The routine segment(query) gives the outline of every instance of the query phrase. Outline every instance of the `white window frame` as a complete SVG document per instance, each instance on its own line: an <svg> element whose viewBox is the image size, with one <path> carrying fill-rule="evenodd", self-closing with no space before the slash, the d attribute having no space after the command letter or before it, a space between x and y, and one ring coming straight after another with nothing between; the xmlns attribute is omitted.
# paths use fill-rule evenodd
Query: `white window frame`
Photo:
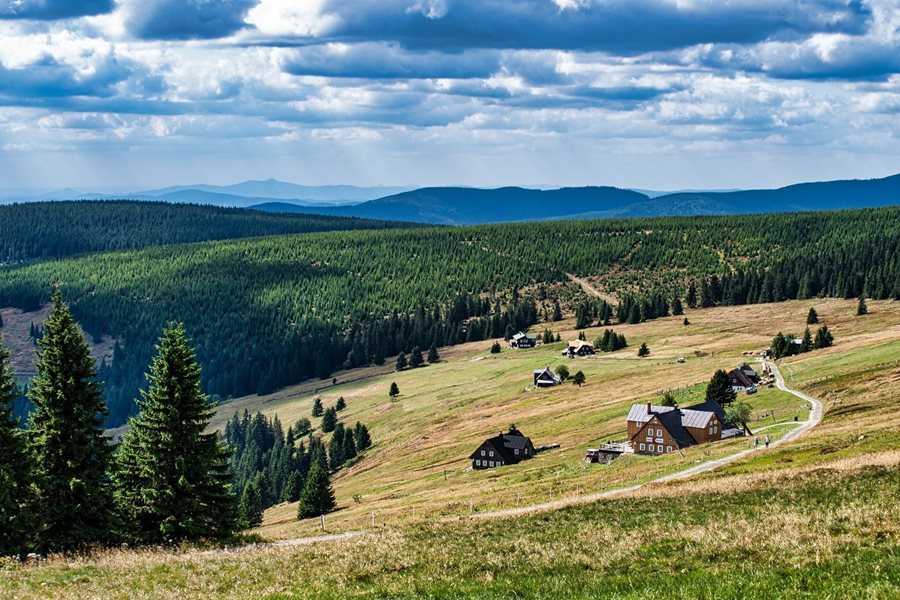
<svg viewBox="0 0 900 600"><path fill-rule="evenodd" d="M481 461L480 459L476 459L475 464L477 466L481 466Z"/></svg>
<svg viewBox="0 0 900 600"><path fill-rule="evenodd" d="M671 452L672 450L672 446L666 446L666 452Z"/></svg>
<svg viewBox="0 0 900 600"><path fill-rule="evenodd" d="M655 454L655 445L653 444L648 444L648 451L650 452L654 452Z"/></svg>
<svg viewBox="0 0 900 600"><path fill-rule="evenodd" d="M639 447L639 448L641 451L645 451L645 449L646 445L643 443L641 443Z"/></svg>
<svg viewBox="0 0 900 600"><path fill-rule="evenodd" d="M494 457L494 451L489 451L489 455L490 457Z"/></svg>
<svg viewBox="0 0 900 600"><path fill-rule="evenodd" d="M485 450L481 450L481 456L485 456L486 452Z"/></svg>
<svg viewBox="0 0 900 600"><path fill-rule="evenodd" d="M520 453L519 449L514 449L514 451L515 455L519 455Z"/></svg>

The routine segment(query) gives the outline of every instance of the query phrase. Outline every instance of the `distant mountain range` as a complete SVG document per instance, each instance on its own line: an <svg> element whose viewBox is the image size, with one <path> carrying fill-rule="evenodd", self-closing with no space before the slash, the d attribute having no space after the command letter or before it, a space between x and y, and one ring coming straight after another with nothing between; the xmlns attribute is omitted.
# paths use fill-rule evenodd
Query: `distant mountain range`
<svg viewBox="0 0 900 600"><path fill-rule="evenodd" d="M97 200L120 199L160 201L178 203L208 204L230 207L247 207L253 205L282 201L289 201L293 204L305 206L330 206L358 203L406 191L411 188L394 186L360 187L347 185L305 186L271 179L246 181L224 186L201 184L175 186L159 189L142 190L88 191L69 188L55 190L18 188L0 189L0 203L82 199Z"/></svg>
<svg viewBox="0 0 900 600"><path fill-rule="evenodd" d="M178 186L133 192L95 193L69 189L52 191L38 190L30 197L24 189L0 190L0 203L18 201L92 199L130 199L252 208L257 210L280 213L290 212L450 225L558 219L741 214L858 208L900 204L900 178L900 174L880 179L803 183L775 189L662 192L604 187L579 187L552 189L512 187L485 189L466 187L436 187L413 189L398 187L304 186L272 179L221 186L202 184Z"/></svg>
<svg viewBox="0 0 900 600"><path fill-rule="evenodd" d="M282 202L264 203L251 208L273 212L309 212L339 216L352 216L440 224L462 225L499 222L577 218L594 218L742 214L859 208L900 204L900 174L881 179L804 183L776 189L709 192L683 192L666 194L654 197L635 191L609 187L562 188L554 190L539 190L511 187L494 189L458 188L425 188L401 193L351 206L320 208L304 207Z"/></svg>

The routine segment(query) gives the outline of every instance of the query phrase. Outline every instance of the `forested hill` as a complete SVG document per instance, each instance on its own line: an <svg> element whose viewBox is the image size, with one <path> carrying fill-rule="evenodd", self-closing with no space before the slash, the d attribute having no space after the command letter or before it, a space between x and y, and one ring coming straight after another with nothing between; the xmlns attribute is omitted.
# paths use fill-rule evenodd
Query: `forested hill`
<svg viewBox="0 0 900 600"><path fill-rule="evenodd" d="M563 188L555 190L538 190L513 187L494 189L456 188L425 188L394 195L352 206L320 208L302 207L282 202L261 204L258 209L274 212L299 212L458 225L571 218L602 218L776 213L888 206L900 204L900 174L881 179L804 183L776 189L723 192L693 192L662 195L652 198L642 193L610 187Z"/></svg>
<svg viewBox="0 0 900 600"><path fill-rule="evenodd" d="M128 415L160 329L169 318L182 320L195 340L208 391L223 396L269 391L308 377L327 377L336 369L380 362L397 352L493 337L554 318L554 299L567 290L551 284L566 281L566 273L599 277L594 284L620 297L617 318L634 322L667 314L678 298L688 305L692 283L702 305L756 303L817 296L900 298L900 207L854 211L718 217L543 222L452 228L417 228L376 231L346 231L213 242L92 255L0 269L0 305L32 309L48 300L51 282L61 281L76 318L91 335L110 334L121 340L112 364L102 367L114 425ZM610 311L596 302L576 307L588 321Z"/></svg>
<svg viewBox="0 0 900 600"><path fill-rule="evenodd" d="M279 215L250 210L194 205L180 205L158 202L114 201L73 201L28 203L0 206L0 264L13 263L85 253L138 248L162 245L271 235L357 229L378 229L401 225L356 218L313 215Z"/></svg>

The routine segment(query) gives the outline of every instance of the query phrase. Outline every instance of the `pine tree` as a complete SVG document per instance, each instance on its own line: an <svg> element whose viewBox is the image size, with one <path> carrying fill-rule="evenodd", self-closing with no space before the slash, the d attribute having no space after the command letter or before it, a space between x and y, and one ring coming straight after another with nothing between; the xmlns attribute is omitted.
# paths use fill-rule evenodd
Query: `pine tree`
<svg viewBox="0 0 900 600"><path fill-rule="evenodd" d="M241 495L237 511L237 525L242 529L247 529L259 526L262 522L264 508L263 507L263 500L259 480L255 479L247 483Z"/></svg>
<svg viewBox="0 0 900 600"><path fill-rule="evenodd" d="M825 323L816 332L814 343L814 348L820 349L829 347L833 345L833 336Z"/></svg>
<svg viewBox="0 0 900 600"><path fill-rule="evenodd" d="M396 365L396 371L401 371L406 368L408 364L407 359L405 353L401 351L397 356Z"/></svg>
<svg viewBox="0 0 900 600"><path fill-rule="evenodd" d="M691 281L688 288L686 296L686 302L689 308L697 308L697 291L695 285L693 281Z"/></svg>
<svg viewBox="0 0 900 600"><path fill-rule="evenodd" d="M324 414L324 410L321 398L322 397L316 396L313 401L313 405L311 415L314 417L319 417Z"/></svg>
<svg viewBox="0 0 900 600"><path fill-rule="evenodd" d="M396 382L392 382L390 386L389 393L389 397L393 398L399 395L400 393L399 388Z"/></svg>
<svg viewBox="0 0 900 600"><path fill-rule="evenodd" d="M638 350L637 355L639 357L645 357L650 355L650 351L646 343L642 343Z"/></svg>
<svg viewBox="0 0 900 600"><path fill-rule="evenodd" d="M868 311L866 301L864 295L860 295L856 313L859 317L868 314Z"/></svg>
<svg viewBox="0 0 900 600"><path fill-rule="evenodd" d="M330 407L326 409L323 415L322 422L321 426L324 433L328 433L334 431L337 424L337 416L336 411L334 407Z"/></svg>
<svg viewBox="0 0 900 600"><path fill-rule="evenodd" d="M432 343L428 351L427 358L427 362L430 364L436 363L440 359L436 345Z"/></svg>
<svg viewBox="0 0 900 600"><path fill-rule="evenodd" d="M800 352L806 352L810 351L813 347L813 342L811 333L809 327L806 327L804 332L800 346Z"/></svg>
<svg viewBox="0 0 900 600"><path fill-rule="evenodd" d="M492 345L490 349L490 353L493 354L498 354L502 352L502 349L500 344L499 341L495 341Z"/></svg>
<svg viewBox="0 0 900 600"><path fill-rule="evenodd" d="M112 451L102 427L106 412L95 363L81 331L57 289L53 295L53 307L40 340L35 376L29 389L29 397L35 407L29 418L29 440L33 462L33 473L38 495L36 502L39 521L36 531L39 552L72 551L109 540L112 518L112 495L106 472Z"/></svg>
<svg viewBox="0 0 900 600"><path fill-rule="evenodd" d="M335 500L327 471L317 463L312 467L300 497L298 509L298 520L318 516L329 512L335 508Z"/></svg>
<svg viewBox="0 0 900 600"><path fill-rule="evenodd" d="M551 320L555 322L563 319L562 311L558 299L554 299L553 304L553 310Z"/></svg>
<svg viewBox="0 0 900 600"><path fill-rule="evenodd" d="M344 447L344 441L345 431L343 425L338 424L335 429L328 447L328 457L329 467L331 471L335 471L345 462L346 458L343 453Z"/></svg>
<svg viewBox="0 0 900 600"><path fill-rule="evenodd" d="M11 403L18 395L13 374L8 371L7 363L10 353L3 345L2 335L0 337L0 447L2 451L0 455L0 556L11 555L24 559L30 549L35 525L33 518L33 499L31 487L31 476L24 432L20 428L10 409Z"/></svg>
<svg viewBox="0 0 900 600"><path fill-rule="evenodd" d="M354 431L347 430L343 437L343 444L342 451L345 462L356 457L358 453L354 437Z"/></svg>
<svg viewBox="0 0 900 600"><path fill-rule="evenodd" d="M683 306L680 298L676 294L672 301L672 316L679 316L683 315Z"/></svg>
<svg viewBox="0 0 900 600"><path fill-rule="evenodd" d="M817 324L819 321L818 317L817 312L813 306L809 310L806 321L807 325Z"/></svg>
<svg viewBox="0 0 900 600"><path fill-rule="evenodd" d="M345 410L347 405L344 397L340 396L336 402L335 407L336 410L339 411Z"/></svg>
<svg viewBox="0 0 900 600"><path fill-rule="evenodd" d="M723 370L717 370L714 374L707 386L705 399L708 401L714 401L721 405L724 405L734 401L736 396L729 377L727 373Z"/></svg>
<svg viewBox="0 0 900 600"><path fill-rule="evenodd" d="M424 363L422 352L419 346L415 346L410 353L409 362L410 367L415 368L419 367Z"/></svg>
<svg viewBox="0 0 900 600"><path fill-rule="evenodd" d="M231 534L235 526L233 511L234 497L231 490L230 450L220 440L218 433L205 433L213 413L214 404L201 390L201 370L182 324L170 323L163 331L147 376L149 387L138 402L139 414L129 420L129 431L124 436L118 451L114 474L116 503L122 516L128 537L141 542L170 543L193 539L223 537ZM270 491L260 485L259 492L265 500Z"/></svg>
<svg viewBox="0 0 900 600"><path fill-rule="evenodd" d="M303 485L303 479L299 470L293 470L287 478L282 494L282 501L287 502L295 502L299 500Z"/></svg>
<svg viewBox="0 0 900 600"><path fill-rule="evenodd" d="M371 440L369 432L365 425L360 422L357 422L354 429L354 433L355 443L358 451L363 451L371 446Z"/></svg>

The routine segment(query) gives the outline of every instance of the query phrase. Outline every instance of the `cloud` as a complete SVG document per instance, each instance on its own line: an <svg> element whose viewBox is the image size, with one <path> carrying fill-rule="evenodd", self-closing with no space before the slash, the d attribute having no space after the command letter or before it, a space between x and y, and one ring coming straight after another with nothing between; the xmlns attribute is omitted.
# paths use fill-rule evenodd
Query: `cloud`
<svg viewBox="0 0 900 600"><path fill-rule="evenodd" d="M128 0L124 8L126 14L125 27L136 38L147 40L179 40L224 38L233 34L246 26L244 19L250 9L256 5L258 0Z"/></svg>
<svg viewBox="0 0 900 600"><path fill-rule="evenodd" d="M818 32L858 34L865 31L871 17L871 10L859 1L825 0L802 3L787 3L776 0L735 0L728 2L708 0L583 0L576 2L554 2L550 0L463 0L432 2L401 0L331 0L319 3L316 13L308 11L300 17L306 25L293 28L300 35L330 41L375 41L396 42L407 48L442 50L458 50L467 48L552 49L633 53L685 47L702 43L752 43L774 39L787 39ZM276 30L264 30L265 22L256 20L260 32L278 34Z"/></svg>
<svg viewBox="0 0 900 600"><path fill-rule="evenodd" d="M494 51L482 51L478 50L453 53L430 51L412 52L393 44L372 42L355 44L330 43L297 49L283 64L284 71L296 75L388 79L444 78L451 79L478 78L488 77L500 68L499 54Z"/></svg>
<svg viewBox="0 0 900 600"><path fill-rule="evenodd" d="M56 20L104 14L112 12L115 6L114 0L0 0L0 19Z"/></svg>

